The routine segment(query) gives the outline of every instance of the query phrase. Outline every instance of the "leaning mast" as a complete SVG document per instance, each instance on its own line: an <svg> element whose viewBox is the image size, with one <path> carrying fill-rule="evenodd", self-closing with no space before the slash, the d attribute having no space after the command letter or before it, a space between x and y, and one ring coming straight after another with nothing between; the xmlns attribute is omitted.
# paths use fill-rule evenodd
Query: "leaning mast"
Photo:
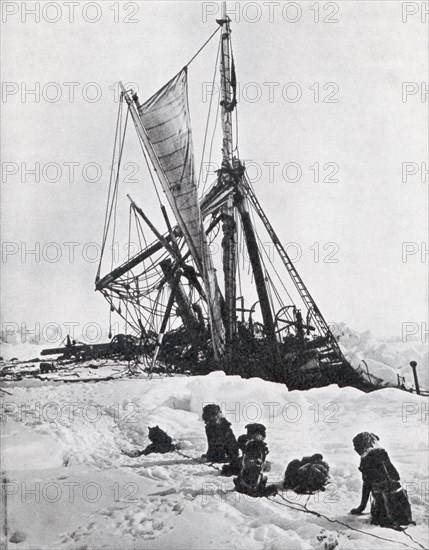
<svg viewBox="0 0 429 550"><path fill-rule="evenodd" d="M226 2L222 2L222 19L217 21L222 26L220 68L221 84L221 116L223 137L222 146L222 169L219 176L230 179L233 166L232 112L235 105L232 102L231 59L230 31L229 18L226 14ZM225 288L225 310L224 315L226 334L226 343L230 346L233 340L236 328L236 234L235 211L232 191L222 210L223 230L222 248L223 252L223 265Z"/></svg>

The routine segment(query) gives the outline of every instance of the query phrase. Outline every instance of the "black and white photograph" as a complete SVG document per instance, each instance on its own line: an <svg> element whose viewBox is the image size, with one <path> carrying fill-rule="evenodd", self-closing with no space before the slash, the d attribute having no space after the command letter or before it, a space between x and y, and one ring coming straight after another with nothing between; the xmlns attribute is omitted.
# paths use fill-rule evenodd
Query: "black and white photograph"
<svg viewBox="0 0 429 550"><path fill-rule="evenodd" d="M1 277L0 388L1 550L429 550L429 435L428 206L429 2L425 0L258 0L254 1L156 0L1 0Z"/></svg>

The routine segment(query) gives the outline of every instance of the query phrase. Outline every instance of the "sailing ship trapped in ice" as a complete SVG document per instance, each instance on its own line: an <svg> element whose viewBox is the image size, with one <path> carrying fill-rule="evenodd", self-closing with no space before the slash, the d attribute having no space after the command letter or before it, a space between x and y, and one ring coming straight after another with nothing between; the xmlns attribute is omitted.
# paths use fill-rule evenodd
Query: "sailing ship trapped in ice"
<svg viewBox="0 0 429 550"><path fill-rule="evenodd" d="M113 157L120 167L128 118L134 123L151 179L146 184L156 186L165 225L156 228L150 214L130 197L130 225L137 234L141 249L120 266L102 276L102 256L96 279L96 290L101 292L110 304L111 311L121 315L134 335L143 367L150 372L202 374L217 370L246 377L258 376L268 380L284 383L291 389L304 389L332 384L351 385L367 391L377 387L348 363L322 314L259 203L238 152L236 132L236 76L231 44L230 19L225 15L218 21L220 36L218 53L221 99L217 114L221 119L222 140L219 144L220 168L209 188L203 190L195 168L188 96L188 64L148 100L142 103L132 89L122 89ZM116 214L119 168L111 179L102 244L104 254ZM263 245L269 239L276 256L271 258ZM214 242L218 244L221 254L212 254Z"/></svg>

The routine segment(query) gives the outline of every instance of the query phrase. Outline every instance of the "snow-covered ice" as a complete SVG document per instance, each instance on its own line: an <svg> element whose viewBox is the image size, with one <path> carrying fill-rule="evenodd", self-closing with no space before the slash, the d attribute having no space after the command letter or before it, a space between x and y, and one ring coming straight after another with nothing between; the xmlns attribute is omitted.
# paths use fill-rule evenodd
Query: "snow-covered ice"
<svg viewBox="0 0 429 550"><path fill-rule="evenodd" d="M397 468L410 497L417 526L407 529L412 536L427 548L428 449L427 432L428 411L426 399L390 387L367 395L353 388L327 387L304 392L288 391L285 386L254 378L248 380L216 372L204 377L183 377L151 379L129 379L71 384L23 380L4 387L13 395L2 394L3 429L2 438L2 466L7 497L7 526L10 547L22 549L95 549L102 548L135 549L212 549L243 548L267 550L330 549L379 549L417 547L405 534L370 525L369 513L359 517L348 515L349 510L359 504L361 484L358 455L354 452L351 439L359 431L368 430L377 433ZM121 453L147 445L147 427L157 424L180 442L182 453L197 458L207 449L201 407L208 402L220 403L237 436L244 432L244 425L256 420L266 424L271 470L268 474L269 482L281 482L288 461L320 451L331 468L332 479L327 491L310 497L308 507L351 526L397 542L387 542L349 529L316 516L292 510L267 499L256 499L232 492L232 478L221 477L216 469L174 453L131 458ZM305 504L307 498L288 491L283 495L296 503Z"/></svg>
<svg viewBox="0 0 429 550"><path fill-rule="evenodd" d="M428 341L405 335L390 338L373 336L369 330L361 333L354 330L343 323L331 324L331 329L338 340L343 352L353 367L366 369L362 362L363 360L367 363L370 374L384 381L386 385L397 386L397 374L405 378L406 387L414 387L414 382L410 361L416 361L418 365L418 372L420 387L429 389L429 364Z"/></svg>

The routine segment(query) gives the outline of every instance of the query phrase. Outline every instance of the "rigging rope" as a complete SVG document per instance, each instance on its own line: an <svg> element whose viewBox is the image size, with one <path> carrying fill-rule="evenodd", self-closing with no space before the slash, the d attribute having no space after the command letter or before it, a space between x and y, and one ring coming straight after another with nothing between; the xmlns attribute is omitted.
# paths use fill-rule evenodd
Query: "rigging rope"
<svg viewBox="0 0 429 550"><path fill-rule="evenodd" d="M275 286L268 270L265 263L262 259L267 278L270 284L270 289L272 288L281 308L285 306L280 294L277 290L276 286ZM263 250L265 255L267 258L270 265L278 277L281 283L282 282L279 276L269 255L266 250L264 245L259 236L257 232L256 234L259 244L259 248ZM283 287L292 303L293 305L293 301L284 284ZM253 223L255 224L254 216L252 210L252 215Z"/></svg>
<svg viewBox="0 0 429 550"><path fill-rule="evenodd" d="M108 215L113 177L115 162L117 143L119 132L120 121L122 117L122 109L123 105L122 94L121 99L118 109L118 113L117 118L116 127L112 157L112 161L110 173L109 186L105 215L103 231L100 260L97 272L97 277L100 277L101 265L102 259L107 238L108 225L107 218L108 220Z"/></svg>
<svg viewBox="0 0 429 550"><path fill-rule="evenodd" d="M292 304L294 304L294 300L293 300L284 283L283 280L275 267L273 261L272 263L269 257L268 258L269 262L278 278L281 284L287 295L291 301ZM254 207L253 204L250 203L252 207L251 212L253 223L255 227ZM254 193L253 185L251 183L248 179L248 183L253 193ZM259 237L258 235L258 238L260 241ZM270 243L273 244L274 246L274 243Z"/></svg>
<svg viewBox="0 0 429 550"><path fill-rule="evenodd" d="M131 234L131 228L132 208L132 204L130 204L129 209L129 213L128 234L128 249L127 253L128 257L128 263L130 259L130 254ZM128 307L126 307L125 320L126 321L125 326L125 334L127 334L128 324ZM133 277L133 273L131 268L130 272Z"/></svg>
<svg viewBox="0 0 429 550"><path fill-rule="evenodd" d="M119 154L117 166L117 172L115 180L115 185L112 196L112 201L108 218L108 226L109 228L113 210L114 212L114 227L113 231L115 234L116 218L116 208L118 196L118 191L120 171L124 145L125 139L125 135L127 128L128 120L128 116L129 112L127 111L123 135L120 139L119 148ZM113 250L112 253L112 260L111 267L113 270ZM114 243L114 234L113 236L113 245ZM107 239L107 232L106 234L106 241Z"/></svg>
<svg viewBox="0 0 429 550"><path fill-rule="evenodd" d="M146 153L145 147L140 136L139 132L137 132L138 134L138 140L140 144L147 167L151 178L152 183L156 193L160 206L163 206L153 175ZM130 107L127 108L130 110Z"/></svg>
<svg viewBox="0 0 429 550"><path fill-rule="evenodd" d="M218 26L218 27L207 40L196 53L188 62L184 67L188 67L192 62L199 54L211 40L215 35L221 28L221 26Z"/></svg>
<svg viewBox="0 0 429 550"><path fill-rule="evenodd" d="M113 211L113 221L112 244L111 269L113 272L114 254L114 250L116 230L117 208L118 199L119 193L118 194L119 185L120 171L123 152L125 140L125 136L127 128L129 111L127 111L124 128L123 135L121 130L119 145L119 153L117 171L114 190L113 192L112 201L109 217L108 225L110 226L110 222ZM122 129L122 119L120 122L120 129ZM109 334L111 334L111 325L109 328ZM109 315L110 324L111 322L111 315Z"/></svg>
<svg viewBox="0 0 429 550"><path fill-rule="evenodd" d="M123 133L122 132L123 97L121 93L121 100L119 106L115 134L114 145L112 157L112 164L110 174L108 195L104 223L100 259L96 275L96 281L100 278L101 267L113 211L114 211L114 225L112 241L113 242L112 251L111 270L113 269L114 247L114 241L116 222L116 210L118 198L118 190L120 170L127 127L128 119L128 111L126 118ZM117 169L114 186L112 192L112 186L115 169L115 158L118 150L118 156ZM112 312L110 307L109 318L109 339L112 335L111 331L112 321Z"/></svg>
<svg viewBox="0 0 429 550"><path fill-rule="evenodd" d="M219 42L215 64L215 67L213 76L212 85L209 106L204 138L200 167L197 186L198 188L200 185L202 172L206 145L207 138L210 119L211 115L211 111L214 93L214 85L216 77L217 67L220 49L221 43ZM207 179L207 173L206 176Z"/></svg>
<svg viewBox="0 0 429 550"><path fill-rule="evenodd" d="M219 118L220 103L218 101L214 127L210 145L209 156L208 165L210 165L212 156L212 153L215 135L216 134L217 126ZM202 194L204 194L206 187L208 178L206 176L206 180L203 187Z"/></svg>

